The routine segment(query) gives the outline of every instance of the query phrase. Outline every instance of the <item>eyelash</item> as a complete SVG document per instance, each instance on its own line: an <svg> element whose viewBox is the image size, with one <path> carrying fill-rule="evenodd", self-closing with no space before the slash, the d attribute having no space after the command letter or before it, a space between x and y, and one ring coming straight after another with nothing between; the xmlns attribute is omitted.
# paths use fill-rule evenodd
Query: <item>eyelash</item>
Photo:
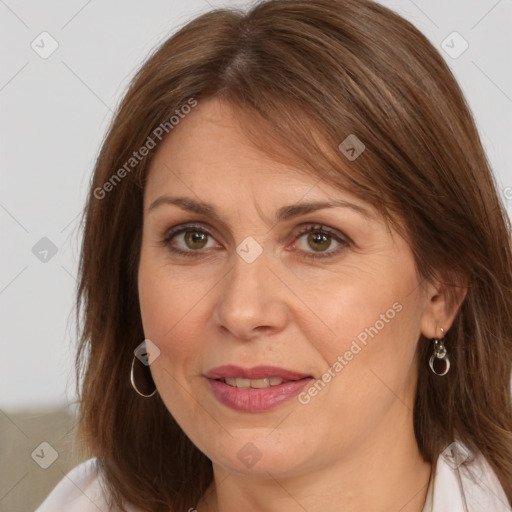
<svg viewBox="0 0 512 512"><path fill-rule="evenodd" d="M306 234L313 232L324 234L332 238L342 245L333 251L328 252L310 253L306 251L302 251L304 257L314 259L327 258L336 256L345 249L353 244L352 242L346 235L340 236L337 233L322 225L317 225L309 224L297 233L294 242ZM167 232L165 237L161 243L170 251L181 256L192 257L200 256L201 250L194 250L184 251L171 246L170 243L177 235L191 231L196 231L207 235L213 238L212 234L202 226L193 225L184 225L173 228Z"/></svg>

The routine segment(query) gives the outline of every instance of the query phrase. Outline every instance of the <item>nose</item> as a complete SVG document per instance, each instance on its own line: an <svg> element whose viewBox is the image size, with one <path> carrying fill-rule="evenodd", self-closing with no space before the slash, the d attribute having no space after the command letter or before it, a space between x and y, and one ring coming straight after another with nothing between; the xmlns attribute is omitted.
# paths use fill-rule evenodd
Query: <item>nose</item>
<svg viewBox="0 0 512 512"><path fill-rule="evenodd" d="M248 263L235 253L232 268L221 281L217 290L218 296L213 313L213 318L223 333L238 339L249 340L262 335L270 335L283 331L290 317L286 301L290 293L276 275L277 269L270 269L264 252L255 261Z"/></svg>

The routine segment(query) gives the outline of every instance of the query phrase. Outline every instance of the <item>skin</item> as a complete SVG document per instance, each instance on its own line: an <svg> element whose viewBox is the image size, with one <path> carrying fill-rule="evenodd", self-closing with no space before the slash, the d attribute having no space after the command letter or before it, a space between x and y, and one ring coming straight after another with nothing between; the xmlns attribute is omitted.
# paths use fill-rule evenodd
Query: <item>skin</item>
<svg viewBox="0 0 512 512"><path fill-rule="evenodd" d="M244 136L229 105L216 99L203 100L157 148L144 193L144 224L138 279L141 312L145 336L158 346L160 353L150 368L161 399L189 438L213 463L214 481L199 504L191 503L199 512L264 511L339 511L342 503L344 512L420 512L424 504L432 466L420 457L413 431L413 405L417 375L415 352L421 332L428 338L443 337L441 326L447 333L462 298L449 310L441 283L427 283L418 277L412 252L406 240L388 228L370 205L294 167L271 161ZM223 363L249 367L267 363L321 377L362 331L371 326L397 302L402 308L306 406L294 398L262 414L235 411L216 401L203 374ZM326 208L276 223L273 215L282 206L311 201L341 199L367 211L367 217L352 208ZM157 198L165 194L211 203L219 213L220 221L167 203L147 210ZM350 243L339 243L333 236L319 242L298 232L302 224L325 226ZM190 239L198 228L177 234L167 246L162 242L170 228L192 222L210 234L199 242ZM251 264L240 257L235 248L250 235L264 250ZM262 458L249 468L236 455L250 441ZM169 251L171 246L194 254L185 257Z"/></svg>

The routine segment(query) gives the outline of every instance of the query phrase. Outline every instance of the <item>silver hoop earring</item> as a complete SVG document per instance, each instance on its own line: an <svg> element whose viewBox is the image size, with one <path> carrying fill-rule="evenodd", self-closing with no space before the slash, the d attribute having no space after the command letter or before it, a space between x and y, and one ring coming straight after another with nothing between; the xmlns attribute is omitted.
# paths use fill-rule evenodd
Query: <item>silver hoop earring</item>
<svg viewBox="0 0 512 512"><path fill-rule="evenodd" d="M450 361L447 352L447 350L442 339L434 338L433 341L433 352L430 358L429 363L430 368L433 373L439 376L443 376L447 374L450 368ZM434 367L434 363L436 359L444 361L444 370L441 372L437 372ZM442 328L441 330L443 333L444 331Z"/></svg>
<svg viewBox="0 0 512 512"><path fill-rule="evenodd" d="M157 391L156 387L154 383L148 366L145 366L138 358L134 356L132 360L130 374L130 381L133 388L139 395L145 398L151 397L155 395ZM139 381L138 386L135 381L135 373L137 373L137 377ZM137 369L135 366L137 360L138 362ZM141 387L141 379L143 383ZM142 390L138 388L142 388Z"/></svg>

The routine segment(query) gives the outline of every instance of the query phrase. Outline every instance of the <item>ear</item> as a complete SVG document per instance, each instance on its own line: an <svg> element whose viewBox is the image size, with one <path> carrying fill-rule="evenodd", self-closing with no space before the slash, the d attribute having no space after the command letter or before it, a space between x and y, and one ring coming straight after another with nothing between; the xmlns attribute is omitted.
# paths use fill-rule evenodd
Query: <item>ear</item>
<svg viewBox="0 0 512 512"><path fill-rule="evenodd" d="M443 283L441 280L427 283L425 291L425 303L420 325L422 334L427 338L443 338L451 327L453 322L460 307L466 296L468 288L464 286Z"/></svg>

